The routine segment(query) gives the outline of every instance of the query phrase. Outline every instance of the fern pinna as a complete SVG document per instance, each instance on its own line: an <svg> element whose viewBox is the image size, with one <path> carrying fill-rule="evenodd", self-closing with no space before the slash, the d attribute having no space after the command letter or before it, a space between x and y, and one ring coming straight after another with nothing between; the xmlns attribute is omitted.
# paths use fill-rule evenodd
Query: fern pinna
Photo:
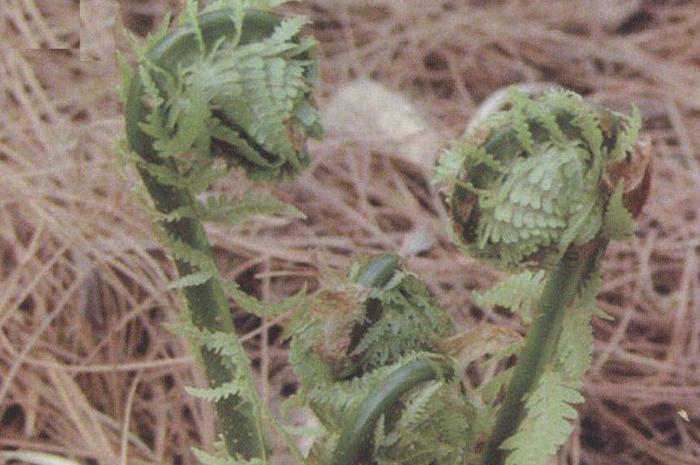
<svg viewBox="0 0 700 465"><path fill-rule="evenodd" d="M464 251L509 270L532 269L517 274L477 298L480 302L524 312L525 321L531 321L522 349L517 352L517 365L499 380L508 384L487 444L484 459L485 465L544 465L568 437L576 412L570 405L584 401L577 389L590 362L592 347L591 317L594 313L601 259L609 240L627 238L634 232L634 216L639 214L650 187L650 144L637 136L641 123L638 110L634 109L630 118L587 103L571 91L551 90L535 100L514 90L510 95L507 110L495 112L474 127L442 156L435 180L445 186L446 203L453 221L455 242Z"/></svg>
<svg viewBox="0 0 700 465"><path fill-rule="evenodd" d="M234 331L226 293L247 311L260 315L268 315L298 303L300 296L273 306L265 305L240 290L235 282L227 282L217 270L203 225L204 221L234 225L256 214L279 214L303 217L299 211L259 191L240 197L202 195L211 185L235 166L253 180L278 180L296 175L309 162L304 146L306 136L320 136L319 118L308 97L316 77L315 41L300 34L306 20L302 17L283 18L269 11L269 7L283 2L217 0L199 12L194 1L188 0L179 24L169 33L166 18L160 32L150 37L143 46L133 41L139 60L134 70L122 60L126 138L119 150L122 160L135 166L146 189L140 195L156 224L156 234L175 261L179 277L170 287L182 289L189 317L175 327L197 347L209 381L209 389L191 389L189 393L213 401L219 418L224 443L218 456L197 452L203 463L264 463L263 418L248 359Z"/></svg>

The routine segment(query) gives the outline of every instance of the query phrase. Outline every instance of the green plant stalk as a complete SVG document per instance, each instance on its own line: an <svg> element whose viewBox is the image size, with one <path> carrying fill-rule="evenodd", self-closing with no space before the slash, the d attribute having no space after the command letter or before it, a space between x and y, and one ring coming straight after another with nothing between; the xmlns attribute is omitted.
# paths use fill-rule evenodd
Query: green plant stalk
<svg viewBox="0 0 700 465"><path fill-rule="evenodd" d="M369 289L382 287L388 283L395 273L399 265L400 260L398 256L391 254L382 254L372 258L360 271L355 280L357 284ZM366 308L365 316L363 321L355 325L351 334L351 343L348 348L348 357L359 342L363 335L371 325L375 323L381 316L382 311L380 302L375 299L369 298L365 304ZM349 365L343 370L338 375L340 379L345 379L356 375L360 367L360 360L356 360L356 362Z"/></svg>
<svg viewBox="0 0 700 465"><path fill-rule="evenodd" d="M331 465L356 465L370 452L370 442L377 422L382 414L386 413L402 396L421 383L438 378L439 374L435 363L424 360L414 360L397 369L387 376L378 390L369 393L351 414L345 423L334 452Z"/></svg>
<svg viewBox="0 0 700 465"><path fill-rule="evenodd" d="M247 459L265 456L262 424L254 412L254 406L237 396L232 395L216 401L215 406L226 448L231 456L240 455ZM184 288L183 292L192 322L197 328L228 333L238 343L228 303L221 282L213 277L203 284ZM151 163L164 163L157 156L152 146L152 139L140 129L139 124L146 116L147 110L142 101L143 84L137 73L132 81L128 92L125 113L127 139L130 149ZM171 70L198 49L193 32L187 29L179 29L168 35L146 55L149 60L167 70ZM168 213L179 208L194 205L195 200L189 192L159 183L143 169L138 171L158 211ZM211 248L201 221L190 218L184 218L164 225L165 229L176 239L213 258ZM198 19L205 43L210 47L217 38L225 36L232 38L235 31L231 13L224 10L200 15ZM215 387L232 380L235 374L227 366L224 359L214 351L202 347L201 355L210 387ZM246 26L261 29L261 34L269 33L279 20L274 16L260 11L246 16ZM186 262L174 260L179 276L186 276L198 270ZM252 373L248 372L249 379L253 385Z"/></svg>
<svg viewBox="0 0 700 465"><path fill-rule="evenodd" d="M550 275L536 307L531 327L528 331L523 348L519 355L512 377L508 385L503 403L499 410L494 428L488 442L483 465L500 465L504 463L506 451L499 449L500 444L515 432L524 414L525 396L535 388L546 364L553 356L566 311L597 266L607 247L608 241L604 239L597 239L582 248L569 248Z"/></svg>

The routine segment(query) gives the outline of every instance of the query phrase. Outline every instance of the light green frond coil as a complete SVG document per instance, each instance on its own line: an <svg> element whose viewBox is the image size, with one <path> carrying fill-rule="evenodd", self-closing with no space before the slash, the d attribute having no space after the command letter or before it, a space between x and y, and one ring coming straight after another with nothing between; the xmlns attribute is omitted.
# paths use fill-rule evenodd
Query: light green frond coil
<svg viewBox="0 0 700 465"><path fill-rule="evenodd" d="M616 186L607 189L602 185L608 162L619 158L618 152L632 151L640 123L638 112L628 117L602 109L587 103L573 92L556 90L534 99L514 91L510 97L510 109L493 114L479 127L445 153L438 168L436 180L444 185L457 240L470 253L506 268L524 264L553 265L570 246L586 244L602 232L618 235L618 227L604 228L605 214L611 192Z"/></svg>
<svg viewBox="0 0 700 465"><path fill-rule="evenodd" d="M284 19L266 11L244 7L244 2L217 2L197 15L193 3L189 2L180 28L151 42L140 53L140 63L135 73L126 72L125 81L128 85L125 104L129 148L143 158L141 167L161 180L156 166L169 158L175 162L167 167L184 178L194 170L208 165L213 156L221 157L228 165L241 167L252 179L279 179L294 175L308 164L308 156L304 147L307 136L318 137L321 133L318 116L310 101L310 91L318 75L314 39L299 36L306 19L299 17Z"/></svg>

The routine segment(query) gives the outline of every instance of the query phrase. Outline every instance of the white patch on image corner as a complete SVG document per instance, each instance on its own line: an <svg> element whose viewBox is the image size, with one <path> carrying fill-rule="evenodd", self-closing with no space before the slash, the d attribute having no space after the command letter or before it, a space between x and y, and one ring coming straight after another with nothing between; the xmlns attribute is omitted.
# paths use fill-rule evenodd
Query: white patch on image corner
<svg viewBox="0 0 700 465"><path fill-rule="evenodd" d="M361 138L365 142L391 146L395 148L395 154L421 167L432 169L441 148L441 139L437 131L428 124L408 99L399 93L390 90L375 81L367 79L360 79L344 84L332 95L323 111L323 125L327 133Z"/></svg>

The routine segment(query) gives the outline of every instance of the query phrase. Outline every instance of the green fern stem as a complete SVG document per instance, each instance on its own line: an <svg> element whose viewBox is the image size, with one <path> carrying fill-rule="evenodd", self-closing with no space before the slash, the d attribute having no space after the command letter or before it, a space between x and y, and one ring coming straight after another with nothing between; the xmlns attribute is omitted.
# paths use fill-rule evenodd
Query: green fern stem
<svg viewBox="0 0 700 465"><path fill-rule="evenodd" d="M247 459L265 456L261 420L256 417L253 406L234 394L214 402L226 447L230 455L240 455ZM199 329L227 332L238 343L227 300L221 282L213 276L203 284L183 288L183 292L192 322ZM173 161L161 159L153 149L152 138L141 130L139 123L143 121L148 112L142 100L144 89L143 82L137 74L131 82L125 108L126 131L129 148L148 162L167 165ZM198 49L193 30L181 27L167 36L147 53L149 61L172 72L178 64L185 62ZM188 191L160 183L144 169L139 167L139 173L158 211L166 214L178 209L195 206L195 199ZM211 247L201 222L193 218L184 218L163 224L168 233L194 250L212 258ZM210 46L221 37L233 37L235 30L230 10L218 10L198 16L199 26L206 45ZM222 356L206 348L201 348L201 355L210 387L217 387L232 380L234 375ZM252 12L247 15L244 30L250 28L249 36L259 34L263 36L270 33L279 20L276 16L262 12ZM179 276L186 276L200 270L177 258L175 262Z"/></svg>
<svg viewBox="0 0 700 465"><path fill-rule="evenodd" d="M523 348L520 353L502 405L499 410L495 425L489 440L484 458L484 465L502 465L507 452L499 448L502 442L515 433L524 414L525 396L535 388L542 374L545 366L553 357L566 312L579 292L598 266L608 244L608 239L599 238L584 247L573 247L568 250L549 276L540 299L535 307L532 324L528 331Z"/></svg>
<svg viewBox="0 0 700 465"><path fill-rule="evenodd" d="M436 367L435 361L419 360L414 360L390 373L383 381L380 388L368 394L345 422L333 455L332 465L357 465L371 449L370 442L378 420L384 414L404 395L420 384L438 378L440 374Z"/></svg>

